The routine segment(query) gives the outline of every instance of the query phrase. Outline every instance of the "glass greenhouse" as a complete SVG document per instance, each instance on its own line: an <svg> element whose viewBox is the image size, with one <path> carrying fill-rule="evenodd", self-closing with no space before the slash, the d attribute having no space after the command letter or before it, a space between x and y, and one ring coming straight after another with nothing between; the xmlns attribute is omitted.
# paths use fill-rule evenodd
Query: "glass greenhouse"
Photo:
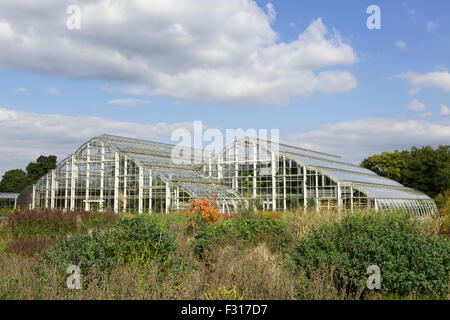
<svg viewBox="0 0 450 320"><path fill-rule="evenodd" d="M19 195L20 194L14 193L0 193L0 209L4 209L5 208L10 209L14 208L16 204L16 200Z"/></svg>
<svg viewBox="0 0 450 320"><path fill-rule="evenodd" d="M55 208L67 210L112 210L116 212L165 212L187 209L191 199L217 195L218 204L223 212L237 211L238 202L251 198L259 198L264 210L284 210L312 206L317 210L350 211L362 209L381 210L402 210L416 216L426 216L436 214L437 210L433 200L421 192L405 187L397 182L377 175L371 171L353 164L338 156L263 140L246 138L236 141L216 155L201 150L182 148L174 152L174 145L107 135L91 139L80 147L75 153L58 164L57 168L46 174L34 185L20 194L17 203L20 207L43 208Z"/></svg>

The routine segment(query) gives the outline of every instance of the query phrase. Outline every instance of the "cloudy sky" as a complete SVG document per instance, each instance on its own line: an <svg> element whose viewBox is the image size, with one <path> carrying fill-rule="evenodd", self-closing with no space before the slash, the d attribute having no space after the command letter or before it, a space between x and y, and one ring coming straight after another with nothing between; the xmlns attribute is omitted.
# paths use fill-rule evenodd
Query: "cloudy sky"
<svg viewBox="0 0 450 320"><path fill-rule="evenodd" d="M415 146L446 144L450 143L450 22L448 18L449 1L349 1L334 1L168 0L39 0L0 0L0 165L0 175L11 168L21 168L41 154L56 154L61 161L89 138L105 133L169 142L171 134L177 128L191 129L194 121L202 121L206 127L225 129L280 129L281 141L318 150L338 154L358 164L367 155ZM367 7L375 3L381 8L381 30L367 28Z"/></svg>

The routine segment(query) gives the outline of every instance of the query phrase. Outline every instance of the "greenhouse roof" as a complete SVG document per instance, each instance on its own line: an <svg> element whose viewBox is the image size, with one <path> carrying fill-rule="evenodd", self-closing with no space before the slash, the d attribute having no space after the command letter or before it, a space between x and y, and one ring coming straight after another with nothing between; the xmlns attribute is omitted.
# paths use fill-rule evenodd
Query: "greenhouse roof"
<svg viewBox="0 0 450 320"><path fill-rule="evenodd" d="M101 140L123 154L127 155L137 163L145 167L151 168L167 181L177 182L179 186L196 195L204 195L221 194L225 197L235 197L236 194L226 194L231 191L216 180L204 176L200 171L206 163L205 159L211 158L211 153L203 150L144 140L108 135L103 135L93 139ZM352 185L376 198L431 199L423 193L405 187L393 180L379 176L370 170L351 163L339 156L298 147L260 139L245 138L234 142L238 144L244 142L251 142L266 146L268 150L274 151L277 155L292 159L312 170L320 171L336 181ZM231 150L232 145L228 145L222 153L227 154L227 150Z"/></svg>
<svg viewBox="0 0 450 320"><path fill-rule="evenodd" d="M18 197L20 195L17 193L0 193L0 199L14 199Z"/></svg>

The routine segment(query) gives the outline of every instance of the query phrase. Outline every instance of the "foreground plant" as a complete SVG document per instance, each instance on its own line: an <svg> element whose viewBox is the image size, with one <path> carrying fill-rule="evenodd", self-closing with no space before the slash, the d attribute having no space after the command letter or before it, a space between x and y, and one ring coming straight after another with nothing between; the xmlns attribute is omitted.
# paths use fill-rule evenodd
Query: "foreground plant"
<svg viewBox="0 0 450 320"><path fill-rule="evenodd" d="M345 216L341 221L325 224L302 237L294 249L290 251L290 256L295 265L302 268L316 268L322 264L335 271L335 277L336 285L346 290L350 294L365 287L365 281L368 277L367 268L372 265L378 266L381 272L381 293L386 294L393 294L404 296L412 292L423 294L431 294L444 297L448 294L448 286L450 267L450 242L447 238L436 235L431 236L425 233L421 223L404 214L361 214Z"/></svg>
<svg viewBox="0 0 450 320"><path fill-rule="evenodd" d="M212 199L208 196L204 198L194 199L190 201L191 208L184 212L185 216L189 217L191 219L186 226L187 231L190 232L197 231L199 227L205 224L215 224L219 220L221 216L217 202L217 195L214 194Z"/></svg>

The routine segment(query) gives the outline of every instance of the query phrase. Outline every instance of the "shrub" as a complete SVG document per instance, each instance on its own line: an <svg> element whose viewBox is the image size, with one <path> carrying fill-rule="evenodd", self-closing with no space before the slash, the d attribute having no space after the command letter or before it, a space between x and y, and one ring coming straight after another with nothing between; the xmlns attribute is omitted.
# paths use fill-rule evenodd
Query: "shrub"
<svg viewBox="0 0 450 320"><path fill-rule="evenodd" d="M113 225L117 219L117 215L112 212L105 212L101 213L97 212L92 213L88 212L76 212L57 210L27 210L15 211L7 221L12 233L13 239L42 238L55 240L64 238L68 235L73 235L89 229L96 229L109 227Z"/></svg>
<svg viewBox="0 0 450 320"><path fill-rule="evenodd" d="M86 215L86 214L81 215L82 223L83 226L88 229L97 229L108 228L113 227L119 217L117 214L111 211L107 212L103 212L93 211Z"/></svg>
<svg viewBox="0 0 450 320"><path fill-rule="evenodd" d="M186 227L189 231L194 231L206 223L209 224L213 224L217 222L221 216L219 210L217 203L217 197L218 196L214 195L213 199L208 197L198 199L194 199L190 201L191 208L184 212L185 216L189 217L190 220Z"/></svg>
<svg viewBox="0 0 450 320"><path fill-rule="evenodd" d="M0 208L0 217L8 217L12 214L10 213L14 210L7 208Z"/></svg>
<svg viewBox="0 0 450 320"><path fill-rule="evenodd" d="M317 203L315 197L312 196L307 198L307 208L311 210L314 210L316 207Z"/></svg>
<svg viewBox="0 0 450 320"><path fill-rule="evenodd" d="M47 239L35 238L31 239L27 238L28 239L23 239L15 240L8 244L7 248L9 252L26 256L32 256L37 253L41 252L48 248L51 244L51 241Z"/></svg>
<svg viewBox="0 0 450 320"><path fill-rule="evenodd" d="M253 218L251 219L240 218L228 219L215 226L205 226L198 231L193 242L194 252L202 257L214 244L218 245L235 241L247 244L251 244L255 245L261 242L265 242L273 249L282 247L287 243L289 239L284 222L267 218Z"/></svg>
<svg viewBox="0 0 450 320"><path fill-rule="evenodd" d="M69 212L65 212L58 210L24 210L14 212L8 220L8 225L10 226L13 238L17 239L32 238L39 238L56 239L64 237L68 234L73 234L77 232L77 216L83 213Z"/></svg>
<svg viewBox="0 0 450 320"><path fill-rule="evenodd" d="M287 202L287 208L290 210L295 210L299 208L300 206L299 196L297 195L289 195L286 202Z"/></svg>
<svg viewBox="0 0 450 320"><path fill-rule="evenodd" d="M405 215L392 213L380 215L376 214L347 215L339 222L328 223L300 238L298 245L290 251L290 256L295 266L303 268L315 268L323 264L336 271L336 279L338 286L344 284L348 293L362 287L367 276L366 272L368 265L378 265L381 271L381 292L388 294L406 295L411 292L444 294L448 287L448 280L450 268L449 250L450 246L449 240L437 235L431 236L424 234L418 222Z"/></svg>
<svg viewBox="0 0 450 320"><path fill-rule="evenodd" d="M263 203L261 199L262 198L256 197L257 198L252 198L248 195L248 199L239 201L238 206L238 213L237 211L238 216L245 218L252 218L258 211L263 209Z"/></svg>
<svg viewBox="0 0 450 320"><path fill-rule="evenodd" d="M168 256L176 247L172 238L155 224L138 217L129 219L119 219L114 229L98 232L94 232L89 235L77 235L66 241L46 250L44 256L45 260L58 265L63 269L72 264L80 266L82 273L85 274L95 266L101 270L110 270L113 264L120 263L129 263L144 264L152 261L165 262Z"/></svg>
<svg viewBox="0 0 450 320"><path fill-rule="evenodd" d="M450 235L450 190L446 190L443 194L438 194L435 199L434 199L438 208L439 208L440 214L443 218L443 222L441 227L442 231L441 231L443 234Z"/></svg>
<svg viewBox="0 0 450 320"><path fill-rule="evenodd" d="M119 220L116 229L107 234L110 242L112 240L115 242L113 246L116 248L116 255L124 262L133 262L137 259L147 263L150 260L155 260L162 262L166 260L170 252L176 249L173 237L171 237L153 222L146 221L139 217L136 218Z"/></svg>

